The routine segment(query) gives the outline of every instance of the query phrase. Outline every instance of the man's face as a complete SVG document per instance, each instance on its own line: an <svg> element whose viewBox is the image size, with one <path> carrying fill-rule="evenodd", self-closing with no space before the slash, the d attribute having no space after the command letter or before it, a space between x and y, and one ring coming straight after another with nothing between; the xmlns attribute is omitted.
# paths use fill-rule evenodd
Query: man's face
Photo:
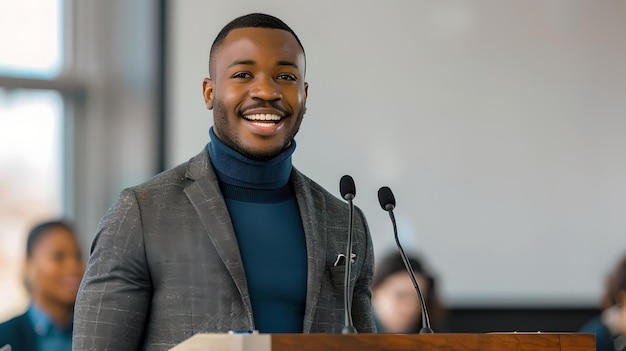
<svg viewBox="0 0 626 351"><path fill-rule="evenodd" d="M203 86L205 102L208 109L213 109L215 134L226 144L247 157L262 160L268 159L276 155L289 145L299 129L305 110L308 85L304 80L305 63L304 54L297 41L289 32L277 29L257 28L240 28L230 32L218 48L213 58L214 77L204 79Z"/></svg>

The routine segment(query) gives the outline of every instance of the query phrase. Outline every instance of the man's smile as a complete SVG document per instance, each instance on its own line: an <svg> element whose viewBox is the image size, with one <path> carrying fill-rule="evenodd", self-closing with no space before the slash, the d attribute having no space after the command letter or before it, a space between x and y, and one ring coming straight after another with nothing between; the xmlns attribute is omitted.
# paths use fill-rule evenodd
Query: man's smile
<svg viewBox="0 0 626 351"><path fill-rule="evenodd" d="M256 125L263 126L275 125L276 124L281 121L282 117L278 115L274 114L262 114L258 113L260 114L252 114L243 116L244 118L245 119L251 122Z"/></svg>

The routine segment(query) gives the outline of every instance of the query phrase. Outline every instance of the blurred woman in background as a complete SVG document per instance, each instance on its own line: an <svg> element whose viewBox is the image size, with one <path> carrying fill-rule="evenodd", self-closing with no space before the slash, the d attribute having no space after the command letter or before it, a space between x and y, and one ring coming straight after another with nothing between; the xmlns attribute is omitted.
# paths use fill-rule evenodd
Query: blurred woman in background
<svg viewBox="0 0 626 351"><path fill-rule="evenodd" d="M608 276L606 280L605 291L602 301L602 314L591 320L581 328L581 332L592 333L596 333L596 350L601 351L626 351L626 254L617 264Z"/></svg>
<svg viewBox="0 0 626 351"><path fill-rule="evenodd" d="M71 351L73 307L84 270L84 266L77 237L73 229L68 223L61 221L50 221L38 225L31 230L27 239L25 273L25 282L32 299L28 310L23 314L4 323L0 324L0 347L10 343L13 351Z"/></svg>
<svg viewBox="0 0 626 351"><path fill-rule="evenodd" d="M417 333L422 328L420 303L417 293L410 277L405 268L402 258L399 253L392 253L380 260L376 267L372 284L372 301L377 327L379 333ZM424 298L431 322L431 328L436 332L445 331L445 309L441 303L438 296L434 277L426 271L417 257L409 257L409 261L412 267Z"/></svg>

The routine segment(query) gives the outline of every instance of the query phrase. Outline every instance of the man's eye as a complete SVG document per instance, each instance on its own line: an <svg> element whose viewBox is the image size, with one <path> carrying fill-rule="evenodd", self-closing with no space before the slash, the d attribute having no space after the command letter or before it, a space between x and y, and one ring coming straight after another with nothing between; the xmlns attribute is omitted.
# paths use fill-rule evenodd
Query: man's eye
<svg viewBox="0 0 626 351"><path fill-rule="evenodd" d="M233 74L233 78L250 78L251 76L250 74L245 72L240 72L242 73L238 73L234 75Z"/></svg>
<svg viewBox="0 0 626 351"><path fill-rule="evenodd" d="M282 74L278 76L277 79L282 80L296 81L297 80L295 76L290 74Z"/></svg>

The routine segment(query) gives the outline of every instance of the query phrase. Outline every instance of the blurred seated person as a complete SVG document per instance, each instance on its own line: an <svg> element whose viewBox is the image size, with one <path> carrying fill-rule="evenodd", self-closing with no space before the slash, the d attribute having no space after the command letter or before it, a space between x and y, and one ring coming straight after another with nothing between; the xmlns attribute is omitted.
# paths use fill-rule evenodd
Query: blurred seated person
<svg viewBox="0 0 626 351"><path fill-rule="evenodd" d="M372 286L372 301L378 333L417 333L422 328L421 309L418 295L399 253L394 252L382 258L376 266ZM435 280L433 276L425 270L423 265L418 257L409 256L409 261L413 269L418 284L424 297L430 320L432 329L436 332L444 331L445 309L437 294Z"/></svg>
<svg viewBox="0 0 626 351"><path fill-rule="evenodd" d="M72 323L74 304L81 279L84 272L84 266L78 241L74 230L68 223L61 221L49 221L35 226L28 235L26 247L25 278L25 284L31 296L31 304L25 313L6 322L0 324L0 347L10 343L13 351L70 351L72 338Z"/></svg>
<svg viewBox="0 0 626 351"><path fill-rule="evenodd" d="M580 331L587 333L596 333L596 350L601 351L626 351L626 254L617 264L608 276L606 282L604 295L602 301L602 313L585 324Z"/></svg>

